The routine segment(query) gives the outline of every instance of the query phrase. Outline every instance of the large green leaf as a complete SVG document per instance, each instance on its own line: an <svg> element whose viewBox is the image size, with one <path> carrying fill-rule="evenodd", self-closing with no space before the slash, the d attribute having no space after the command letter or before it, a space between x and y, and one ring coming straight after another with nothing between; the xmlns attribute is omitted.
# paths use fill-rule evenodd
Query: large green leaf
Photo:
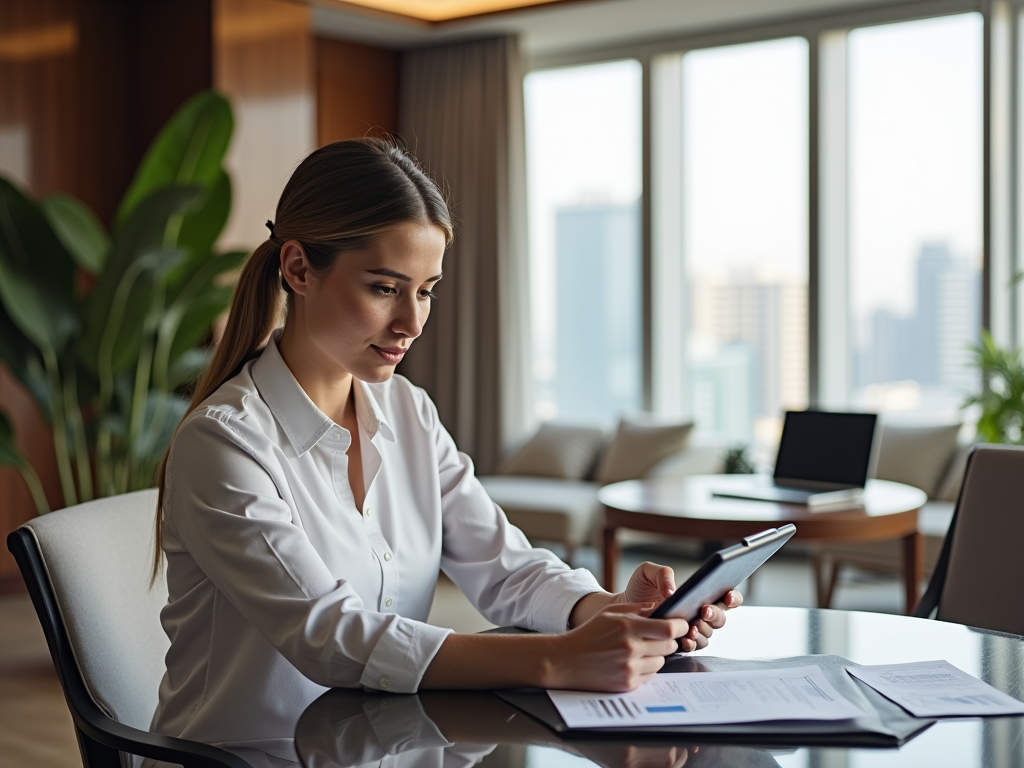
<svg viewBox="0 0 1024 768"><path fill-rule="evenodd" d="M179 394L171 392L154 392L147 393L143 423L142 437L129 447L132 455L141 462L151 463L154 468L168 446L178 424L184 416L188 405L188 400Z"/></svg>
<svg viewBox="0 0 1024 768"><path fill-rule="evenodd" d="M214 255L208 253L200 260L191 257L186 264L173 271L178 275L184 270L188 270L183 279L175 285L170 286L168 290L168 303L190 302L192 297L212 285L217 277L223 274L240 268L249 254L244 251L233 251Z"/></svg>
<svg viewBox="0 0 1024 768"><path fill-rule="evenodd" d="M135 208L122 228L115 237L110 256L93 290L84 305L84 331L79 343L79 359L92 374L99 373L100 348L106 333L114 332L111 327L113 311L124 312L126 298L117 299L116 294L124 289L125 275L129 273L132 281L140 279L142 273L133 264L145 254L162 252L173 256L174 263L166 265L168 269L179 266L184 259L180 249L165 249L168 221L186 211L202 197L201 187L171 187L157 190ZM144 299L150 300L155 294L151 292L132 300L137 304ZM118 352L122 355L129 350Z"/></svg>
<svg viewBox="0 0 1024 768"><path fill-rule="evenodd" d="M186 253L177 249L157 249L143 254L125 271L109 305L105 306L90 303L87 318L102 324L94 357L83 361L88 370L93 364L98 375L115 375L132 367L137 360L149 318L162 309L162 281L166 274L185 259Z"/></svg>
<svg viewBox="0 0 1024 768"><path fill-rule="evenodd" d="M193 348L180 355L171 367L168 376L168 387L173 389L192 384L197 380L212 359L212 352L210 348Z"/></svg>
<svg viewBox="0 0 1024 768"><path fill-rule="evenodd" d="M58 356L77 326L74 298L74 262L53 231L41 209L9 181L0 177L0 298L8 315L21 332L42 351Z"/></svg>
<svg viewBox="0 0 1024 768"><path fill-rule="evenodd" d="M80 267L92 275L98 275L102 269L110 249L110 239L97 217L80 201L69 195L54 194L43 200L42 209L58 238Z"/></svg>
<svg viewBox="0 0 1024 768"><path fill-rule="evenodd" d="M222 171L222 163L233 129L233 119L230 106L224 96L208 91L195 95L175 113L151 145L122 201L116 217L116 231L124 226L134 209L155 190L168 185L192 185L211 186L217 182Z"/></svg>
<svg viewBox="0 0 1024 768"><path fill-rule="evenodd" d="M233 290L229 287L211 286L196 295L189 303L180 321L172 344L169 359L172 366L177 362L178 358L190 349L206 339L214 320L229 307Z"/></svg>
<svg viewBox="0 0 1024 768"><path fill-rule="evenodd" d="M49 390L42 368L42 362L38 348L22 333L0 304L0 358L9 370L30 393L43 410L45 418L49 421L52 407L49 400Z"/></svg>
<svg viewBox="0 0 1024 768"><path fill-rule="evenodd" d="M17 447L12 426L4 413L0 411L0 466L24 467L27 462L25 458Z"/></svg>
<svg viewBox="0 0 1024 768"><path fill-rule="evenodd" d="M187 250L192 254L189 261L169 276L169 283L174 284L186 279L189 273L207 259L227 222L232 200L232 191L230 179L226 173L221 171L216 181L206 189L203 199L183 217L177 240L178 246Z"/></svg>

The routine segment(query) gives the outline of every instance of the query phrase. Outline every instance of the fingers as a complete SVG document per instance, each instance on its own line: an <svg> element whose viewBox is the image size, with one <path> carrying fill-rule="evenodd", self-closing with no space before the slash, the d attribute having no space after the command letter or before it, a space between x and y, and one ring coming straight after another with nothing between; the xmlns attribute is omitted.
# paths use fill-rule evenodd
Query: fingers
<svg viewBox="0 0 1024 768"><path fill-rule="evenodd" d="M738 607L743 604L743 596L738 590L732 590L726 594L726 595L722 602L722 603L726 609L730 609Z"/></svg>
<svg viewBox="0 0 1024 768"><path fill-rule="evenodd" d="M672 569L666 566L661 566L651 563L646 563L653 571L652 575L653 580L662 596L667 598L675 592L676 588L674 573Z"/></svg>
<svg viewBox="0 0 1024 768"><path fill-rule="evenodd" d="M641 564L636 570L631 581L639 582L650 587L664 598L670 596L676 588L674 572L671 568L648 561Z"/></svg>

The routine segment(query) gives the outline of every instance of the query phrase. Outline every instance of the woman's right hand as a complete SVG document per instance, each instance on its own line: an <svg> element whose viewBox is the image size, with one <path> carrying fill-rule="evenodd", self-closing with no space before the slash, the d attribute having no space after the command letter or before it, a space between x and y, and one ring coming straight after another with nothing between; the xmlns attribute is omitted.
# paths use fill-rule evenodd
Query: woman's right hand
<svg viewBox="0 0 1024 768"><path fill-rule="evenodd" d="M564 634L551 637L553 649L543 688L619 692L631 691L652 678L664 664L665 657L677 651L677 640L684 637L690 628L683 619L651 619L646 617L655 607L653 603L610 605L578 627Z"/></svg>

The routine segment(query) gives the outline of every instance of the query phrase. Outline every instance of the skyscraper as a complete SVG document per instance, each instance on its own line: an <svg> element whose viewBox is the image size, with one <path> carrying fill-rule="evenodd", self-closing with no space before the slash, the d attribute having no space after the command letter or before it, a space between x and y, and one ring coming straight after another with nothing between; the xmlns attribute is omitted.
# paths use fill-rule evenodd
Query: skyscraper
<svg viewBox="0 0 1024 768"><path fill-rule="evenodd" d="M693 343L689 360L693 413L701 427L733 440L749 440L753 435L754 420L760 418L777 418L782 407L803 407L807 398L807 294L805 281L745 273L697 274L691 279ZM721 390L714 401L732 410L728 419L719 408L707 408L712 399L705 391L712 381ZM740 376L739 369L744 365L749 373Z"/></svg>
<svg viewBox="0 0 1024 768"><path fill-rule="evenodd" d="M624 205L587 205L562 208L556 214L556 368L554 385L557 414L560 419L611 420L624 410L641 408L642 402L641 278L639 204Z"/></svg>
<svg viewBox="0 0 1024 768"><path fill-rule="evenodd" d="M858 379L861 385L912 380L927 388L942 388L962 393L975 388L976 376L970 365L970 345L977 343L980 330L980 272L965 258L954 256L946 244L925 244L921 248L916 267L915 311L910 316L901 316L886 308L878 308L871 314L869 347L863 351Z"/></svg>

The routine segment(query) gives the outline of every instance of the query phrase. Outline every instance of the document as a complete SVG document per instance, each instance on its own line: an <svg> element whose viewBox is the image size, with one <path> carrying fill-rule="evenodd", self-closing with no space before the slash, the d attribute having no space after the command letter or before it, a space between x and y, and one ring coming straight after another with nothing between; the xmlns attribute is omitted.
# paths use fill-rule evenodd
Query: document
<svg viewBox="0 0 1024 768"><path fill-rule="evenodd" d="M846 668L848 673L859 679L915 716L920 717L1006 715L1024 714L1024 703L994 688L988 684L964 672L946 661L938 660L889 665L851 666Z"/></svg>
<svg viewBox="0 0 1024 768"><path fill-rule="evenodd" d="M584 728L724 724L784 720L842 720L864 716L864 712L839 694L826 679L817 665L783 669L731 672L662 673L632 692L612 695L573 691L547 691L568 728Z"/></svg>

